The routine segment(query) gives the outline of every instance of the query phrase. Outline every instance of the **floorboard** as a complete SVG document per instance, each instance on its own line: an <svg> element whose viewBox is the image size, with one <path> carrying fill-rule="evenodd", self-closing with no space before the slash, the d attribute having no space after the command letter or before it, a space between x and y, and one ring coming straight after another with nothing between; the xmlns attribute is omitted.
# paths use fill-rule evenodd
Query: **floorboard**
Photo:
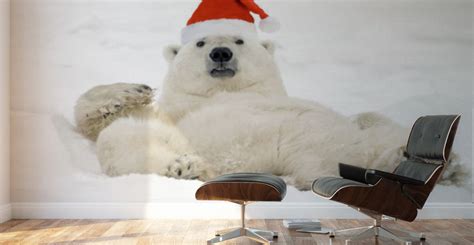
<svg viewBox="0 0 474 245"><path fill-rule="evenodd" d="M214 231L238 226L240 222L236 220L11 220L0 225L0 244L141 244L206 244L206 240L214 236ZM422 220L411 223L389 221L383 223L390 228L401 228L426 233L427 241L423 244L452 245L474 244L474 220ZM326 235L302 233L284 228L281 220L248 220L247 225L254 228L271 230L279 232L279 237L274 245L290 245L323 244L340 245L345 244L342 236L332 240ZM371 220L322 220L322 225L327 228L342 229L371 225ZM226 245L239 244L247 245L258 244L244 238L239 238L234 240L222 243ZM395 242L374 239L370 239L356 244L399 244Z"/></svg>

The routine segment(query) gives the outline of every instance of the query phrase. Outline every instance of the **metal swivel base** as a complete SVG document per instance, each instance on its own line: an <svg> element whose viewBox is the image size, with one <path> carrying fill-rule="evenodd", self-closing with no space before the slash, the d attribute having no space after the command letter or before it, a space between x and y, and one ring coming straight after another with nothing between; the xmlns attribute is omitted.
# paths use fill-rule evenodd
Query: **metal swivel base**
<svg viewBox="0 0 474 245"><path fill-rule="evenodd" d="M411 232L398 230L398 233L403 233L403 236L399 236L390 230L384 227L380 226L371 226L367 227L363 227L352 229L343 230L337 231L331 234L332 237L341 235L343 236L348 233L354 234L355 231L357 233L344 241L346 245L350 244L350 242L363 240L374 237L381 238L385 238L404 243L406 245L412 245L416 241L424 241L425 239L424 234L416 234Z"/></svg>
<svg viewBox="0 0 474 245"><path fill-rule="evenodd" d="M246 237L260 243L267 245L271 243L274 238L278 238L278 234L276 232L259 230L250 228L245 228L239 227L241 228L236 228L217 232L216 237L208 241L207 244L212 244L225 241L236 238L241 237Z"/></svg>
<svg viewBox="0 0 474 245"><path fill-rule="evenodd" d="M350 242L363 240L374 237L379 238L385 238L404 243L406 245L411 245L415 242L419 243L425 241L426 239L423 233L417 233L403 230L393 229L389 229L385 227L381 226L382 216L367 210L357 209L361 212L369 216L374 219L374 225L370 226L349 229L334 231L330 233L330 237L341 236L352 236L345 240L345 244L348 245ZM401 236L396 234L404 234Z"/></svg>
<svg viewBox="0 0 474 245"><path fill-rule="evenodd" d="M246 237L262 244L269 245L273 240L278 238L278 232L260 230L256 229L250 228L245 227L245 209L246 203L237 203L241 205L241 221L242 225L241 227L222 230L216 232L215 237L207 241L208 245L217 243L229 240L240 237Z"/></svg>

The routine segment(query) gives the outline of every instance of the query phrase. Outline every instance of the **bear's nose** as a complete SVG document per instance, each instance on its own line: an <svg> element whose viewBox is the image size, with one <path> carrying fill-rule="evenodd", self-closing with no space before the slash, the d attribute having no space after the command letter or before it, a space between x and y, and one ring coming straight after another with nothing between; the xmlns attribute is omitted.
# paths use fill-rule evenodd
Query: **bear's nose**
<svg viewBox="0 0 474 245"><path fill-rule="evenodd" d="M231 60L233 55L232 51L228 48L224 47L217 47L219 48L215 48L211 51L210 56L211 60L215 62L227 62Z"/></svg>

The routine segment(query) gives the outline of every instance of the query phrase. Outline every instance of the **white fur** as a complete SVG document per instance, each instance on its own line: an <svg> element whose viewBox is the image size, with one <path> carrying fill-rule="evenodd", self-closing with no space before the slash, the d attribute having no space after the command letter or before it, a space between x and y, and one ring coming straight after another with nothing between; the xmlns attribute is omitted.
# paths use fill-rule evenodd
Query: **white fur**
<svg viewBox="0 0 474 245"><path fill-rule="evenodd" d="M171 61L168 74L165 79L162 95L159 102L160 109L164 111L177 121L187 113L194 110L218 93L223 92L252 92L264 95L287 95L277 67L273 60L274 45L269 42L260 43L253 39L245 39L245 45L240 45L234 44L238 37L219 37L215 36L205 38L206 45L200 48L196 47L195 43L190 43L182 47L174 58L167 60ZM237 59L239 72L232 78L220 79L213 78L207 73L206 66L206 61L212 48L226 46L232 49L234 57Z"/></svg>
<svg viewBox="0 0 474 245"><path fill-rule="evenodd" d="M343 162L381 169L392 170L392 160L400 160L402 154L397 152L405 140L406 130L392 124L361 130L357 124L352 123L344 117L317 103L281 96L266 97L252 93L223 93L217 95L202 108L183 117L177 125L185 137L189 139L190 143L203 159L218 166L218 174L247 171L254 172L265 172L289 177L299 189L308 189L314 179L320 176L337 174L337 162Z"/></svg>
<svg viewBox="0 0 474 245"><path fill-rule="evenodd" d="M200 48L191 42L181 48L173 47L164 52L170 62L169 72L165 80L162 96L154 113L140 119L135 117L117 119L100 133L97 142L98 155L104 172L112 176L133 173L153 173L178 178L206 180L221 174L236 172L266 172L285 177L288 182L303 190L309 189L313 180L320 176L337 175L337 163L341 162L379 169L392 170L395 163L402 158L403 146L408 135L408 130L394 124L388 119L373 113L365 113L350 118L343 116L320 104L287 96L273 58L273 45L269 43L262 44L250 39L243 45L235 45L235 37L205 37L205 46ZM219 79L210 77L206 70L207 57L213 47L229 46L238 62L238 72L233 78ZM112 84L110 93L116 93Z"/></svg>
<svg viewBox="0 0 474 245"><path fill-rule="evenodd" d="M259 25L259 29L263 31L264 32L271 33L275 32L279 30L281 25L278 19L270 16L260 21Z"/></svg>

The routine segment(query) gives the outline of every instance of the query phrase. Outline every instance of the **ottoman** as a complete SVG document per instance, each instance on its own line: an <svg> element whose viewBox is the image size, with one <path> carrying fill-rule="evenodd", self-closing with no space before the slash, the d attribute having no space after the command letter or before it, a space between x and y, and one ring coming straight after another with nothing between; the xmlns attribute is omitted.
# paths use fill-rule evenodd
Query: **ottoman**
<svg viewBox="0 0 474 245"><path fill-rule="evenodd" d="M246 227L245 222L245 208L247 204L254 202L277 202L282 201L286 193L286 183L280 178L271 174L255 173L235 173L221 176L206 182L197 190L195 195L197 200L211 200L228 201L241 205L241 226L236 228L217 231L216 236L208 241L207 244L212 244L244 236L263 244L269 244L274 239L278 237L277 232L259 230Z"/></svg>

